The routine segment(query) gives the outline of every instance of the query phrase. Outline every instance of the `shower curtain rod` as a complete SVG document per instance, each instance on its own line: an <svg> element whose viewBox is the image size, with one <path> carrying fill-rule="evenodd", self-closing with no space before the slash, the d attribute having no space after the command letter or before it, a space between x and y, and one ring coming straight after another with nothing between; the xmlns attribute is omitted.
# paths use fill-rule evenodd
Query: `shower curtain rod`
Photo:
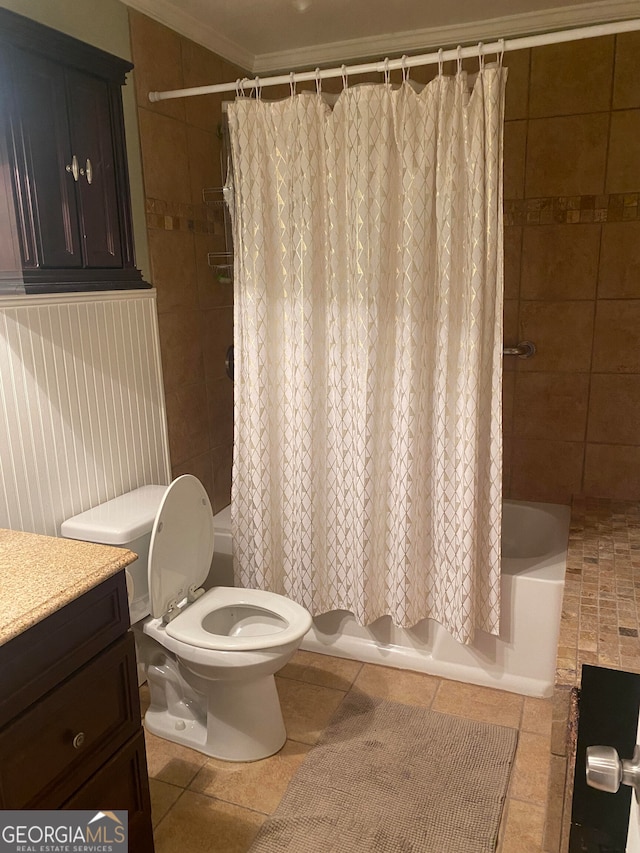
<svg viewBox="0 0 640 853"><path fill-rule="evenodd" d="M505 51L516 50L640 30L640 18L594 25L505 40L501 39L487 44L477 43L471 46L448 49L421 55L407 56L397 59L387 59L358 65L337 67L305 72L293 72L265 78L245 78L240 81L159 92L153 90L148 96L151 102L208 94L241 91L289 83L295 83L362 74L374 71L380 73L398 69L402 69L477 56L480 50L483 56L494 53L500 54Z"/></svg>

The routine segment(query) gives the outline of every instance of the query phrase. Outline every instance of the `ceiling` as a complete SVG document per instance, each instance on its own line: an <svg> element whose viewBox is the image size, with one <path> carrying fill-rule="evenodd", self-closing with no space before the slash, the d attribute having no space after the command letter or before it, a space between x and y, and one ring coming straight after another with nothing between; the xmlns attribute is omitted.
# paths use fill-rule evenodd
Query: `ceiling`
<svg viewBox="0 0 640 853"><path fill-rule="evenodd" d="M406 0L122 0L124 2L253 73L301 68L366 58L422 51L426 49L511 37L639 16L639 0L599 0L585 3L574 0Z"/></svg>

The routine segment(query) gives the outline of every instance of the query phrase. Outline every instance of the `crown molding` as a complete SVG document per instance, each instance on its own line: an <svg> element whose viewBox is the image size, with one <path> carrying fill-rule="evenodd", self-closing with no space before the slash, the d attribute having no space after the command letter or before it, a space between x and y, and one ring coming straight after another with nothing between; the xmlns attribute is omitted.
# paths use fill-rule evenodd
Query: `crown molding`
<svg viewBox="0 0 640 853"><path fill-rule="evenodd" d="M179 0L121 0L124 4L142 13L173 30L179 34L201 45L248 72L253 70L255 55L235 42L224 37L219 31L209 24L198 19L183 10L179 5Z"/></svg>
<svg viewBox="0 0 640 853"><path fill-rule="evenodd" d="M144 14L210 50L253 75L267 72L295 70L343 63L349 61L395 55L480 41L487 42L502 38L515 37L638 17L638 0L602 0L445 26L390 33L377 36L327 43L271 53L254 54L235 42L224 37L216 28L194 17L178 6L179 0L121 0L124 4Z"/></svg>
<svg viewBox="0 0 640 853"><path fill-rule="evenodd" d="M250 69L253 74L283 70L312 68L329 64L341 64L346 61L406 53L481 41L486 42L504 38L521 36L639 17L638 0L598 0L591 2L446 26L385 34L379 36L335 42L278 52L255 55Z"/></svg>

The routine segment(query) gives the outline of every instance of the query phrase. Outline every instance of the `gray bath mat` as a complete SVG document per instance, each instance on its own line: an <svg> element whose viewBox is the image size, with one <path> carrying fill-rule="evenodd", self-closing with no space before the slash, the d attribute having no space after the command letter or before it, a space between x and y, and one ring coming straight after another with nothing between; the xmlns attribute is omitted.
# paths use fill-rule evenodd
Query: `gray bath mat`
<svg viewBox="0 0 640 853"><path fill-rule="evenodd" d="M453 853L494 853L502 811L517 741L517 731L506 727L466 720L437 712L378 699L351 690L317 745L313 748L293 778L276 812L264 822L249 853Z"/></svg>

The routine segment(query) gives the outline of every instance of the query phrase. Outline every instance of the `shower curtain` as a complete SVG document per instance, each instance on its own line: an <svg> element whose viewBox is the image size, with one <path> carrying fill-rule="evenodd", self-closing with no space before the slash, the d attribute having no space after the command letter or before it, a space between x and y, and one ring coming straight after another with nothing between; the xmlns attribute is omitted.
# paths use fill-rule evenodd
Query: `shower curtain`
<svg viewBox="0 0 640 853"><path fill-rule="evenodd" d="M319 93L300 93L278 103L240 97L228 109L234 178L235 298L235 432L231 515L237 584L286 594L316 614L331 610L351 611L362 625L389 614L396 625L411 626L427 616L443 624L461 642L472 642L475 629L499 633L501 491L502 249L502 139L505 69L486 67L470 87L466 72L436 78L418 93L407 80L397 89L388 84L347 87L331 110Z"/></svg>

